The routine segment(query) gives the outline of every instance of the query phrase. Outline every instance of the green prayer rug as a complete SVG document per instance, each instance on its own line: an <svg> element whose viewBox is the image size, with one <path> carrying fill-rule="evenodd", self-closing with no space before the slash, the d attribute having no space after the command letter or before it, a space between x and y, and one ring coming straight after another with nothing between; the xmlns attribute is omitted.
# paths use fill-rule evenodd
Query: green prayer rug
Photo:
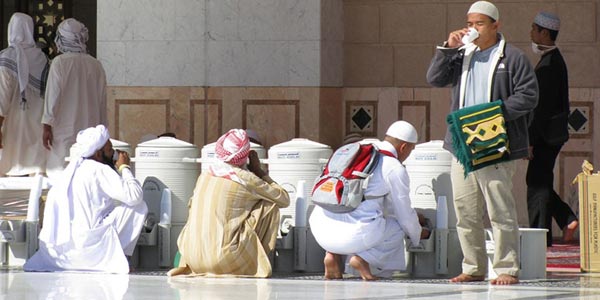
<svg viewBox="0 0 600 300"><path fill-rule="evenodd" d="M497 100L492 102L466 107L453 112L448 115L446 120L449 126L452 137L452 141L455 155L464 168L466 177L468 173L492 164L508 160L509 152L509 143L502 111L502 100Z"/></svg>

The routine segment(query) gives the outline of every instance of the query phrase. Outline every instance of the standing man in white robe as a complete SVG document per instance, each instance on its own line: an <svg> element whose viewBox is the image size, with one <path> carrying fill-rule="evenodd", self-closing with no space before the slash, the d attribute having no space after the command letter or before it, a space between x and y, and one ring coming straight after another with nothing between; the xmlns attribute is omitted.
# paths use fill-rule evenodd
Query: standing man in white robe
<svg viewBox="0 0 600 300"><path fill-rule="evenodd" d="M341 255L350 255L349 265L358 271L363 280L374 280L378 277L390 277L393 271L406 269L404 253L404 236L408 236L413 245L418 246L420 239L429 237L429 230L421 227L426 220L412 208L409 196L409 177L402 163L412 152L418 139L416 130L409 122L397 121L388 128L385 139L377 145L382 155L378 164L373 172L365 192L365 197L370 199L364 201L353 211L346 213L333 213L316 205L309 220L312 232L319 245L327 251L324 260L326 279L341 279L343 273Z"/></svg>
<svg viewBox="0 0 600 300"><path fill-rule="evenodd" d="M61 22L57 29L55 41L58 51L62 54L53 59L49 73L45 97L45 103L42 121L43 125L43 146L50 151L48 156L47 169L48 176L52 179L63 170L65 163L64 159L68 154L69 149L75 141L76 134L81 130L99 124L107 125L106 98L106 77L104 69L99 61L87 53L86 43L88 39L88 31L85 25L74 19L70 18Z"/></svg>
<svg viewBox="0 0 600 300"><path fill-rule="evenodd" d="M80 131L77 136L77 142L81 153L79 158L70 162L62 174L60 181L56 182L49 192L44 212L43 226L39 236L40 244L39 250L29 259L23 267L25 271L59 271L63 270L104 272L111 273L129 273L129 266L126 257L132 254L143 225L147 207L142 198L142 188L138 180L134 178L128 165L130 159L126 152L120 152L116 165L112 158L114 154L107 129L103 124Z"/></svg>
<svg viewBox="0 0 600 300"><path fill-rule="evenodd" d="M43 107L43 97L49 65L46 55L36 46L33 35L33 21L31 17L22 13L14 13L11 18L8 25L8 39L9 47L0 52L0 125L2 129L0 136L0 146L2 153L0 160L0 175L19 176L45 172L46 154L42 144L42 127L40 123Z"/></svg>

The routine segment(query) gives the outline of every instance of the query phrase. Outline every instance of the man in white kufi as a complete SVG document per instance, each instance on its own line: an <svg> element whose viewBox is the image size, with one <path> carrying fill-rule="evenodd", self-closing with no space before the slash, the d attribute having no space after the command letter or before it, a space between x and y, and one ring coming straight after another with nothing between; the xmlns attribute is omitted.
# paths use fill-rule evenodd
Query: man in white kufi
<svg viewBox="0 0 600 300"><path fill-rule="evenodd" d="M88 31L85 25L74 19L70 18L61 22L57 29L55 42L58 50L62 54L53 59L49 72L42 121L43 127L43 145L49 152L47 167L47 173L51 179L60 173L65 164L64 160L70 147L74 143L77 132L88 127L100 124L107 125L106 98L106 77L104 69L99 61L87 53L86 43L88 39Z"/></svg>
<svg viewBox="0 0 600 300"><path fill-rule="evenodd" d="M0 125L2 129L0 136L0 147L2 151L0 162L0 175L19 176L45 172L46 158L46 152L42 145L42 127L40 123L43 107L43 97L49 65L46 55L36 46L33 36L33 21L31 17L22 13L13 13L8 25L8 39L9 47L0 52Z"/></svg>
<svg viewBox="0 0 600 300"><path fill-rule="evenodd" d="M24 271L60 271L64 270L117 273L129 273L129 267L126 257L132 254L143 225L147 207L142 198L142 189L139 181L134 178L128 166L130 159L126 152L120 152L116 165L112 158L114 154L107 129L103 124L80 131L77 136L77 144L81 152L79 158L70 162L62 174L60 180L50 189L45 206L43 226L39 236L40 244L39 250L24 264Z"/></svg>
<svg viewBox="0 0 600 300"><path fill-rule="evenodd" d="M429 231L420 226L426 220L411 207L409 195L409 178L405 168L401 162L407 158L413 149L418 139L416 130L409 122L397 121L388 128L385 139L377 145L382 154L379 162L373 172L365 192L365 200L353 211L346 213L335 213L316 206L309 220L312 232L320 246L326 250L324 261L326 279L341 279L343 271L342 255L348 255L350 267L355 268L364 280L373 280L379 277L390 277L393 271L406 269L404 253L404 237L408 236L413 245L418 245L420 240L429 236Z"/></svg>

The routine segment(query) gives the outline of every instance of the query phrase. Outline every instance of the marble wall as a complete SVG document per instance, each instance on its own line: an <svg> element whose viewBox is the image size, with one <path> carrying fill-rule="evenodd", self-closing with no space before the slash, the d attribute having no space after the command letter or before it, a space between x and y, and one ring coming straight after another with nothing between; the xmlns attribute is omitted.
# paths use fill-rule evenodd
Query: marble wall
<svg viewBox="0 0 600 300"><path fill-rule="evenodd" d="M424 77L436 45L446 40L449 32L465 26L467 10L472 1L364 0L344 0L344 87L359 87L372 86L429 87ZM530 31L532 21L537 12L543 10L557 13L561 18L561 30L557 41L569 67L571 87L596 87L600 84L596 80L600 75L600 50L598 13L600 1L596 0L568 1L546 0L532 1L494 0L500 12L500 30L510 42L521 48L530 58L533 64L539 59L530 49Z"/></svg>
<svg viewBox="0 0 600 300"><path fill-rule="evenodd" d="M342 0L178 0L156 1L132 0L104 0L98 2L98 35L97 39L98 57L104 65L107 71L109 85L116 86L341 86L343 41Z"/></svg>

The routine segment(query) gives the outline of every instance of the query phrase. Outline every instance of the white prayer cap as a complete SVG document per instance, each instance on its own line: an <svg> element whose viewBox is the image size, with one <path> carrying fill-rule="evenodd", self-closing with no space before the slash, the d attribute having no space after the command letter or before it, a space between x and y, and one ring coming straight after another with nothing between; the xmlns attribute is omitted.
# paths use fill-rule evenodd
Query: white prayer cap
<svg viewBox="0 0 600 300"><path fill-rule="evenodd" d="M498 19L499 21L499 12L496 6L493 4L487 1L477 1L471 5L467 14L474 13L478 13L486 15L497 21Z"/></svg>
<svg viewBox="0 0 600 300"><path fill-rule="evenodd" d="M85 158L90 157L98 150L99 150L106 144L110 137L107 128L103 125L97 125L96 127L92 127L79 131L77 136L76 141L81 151L79 156Z"/></svg>
<svg viewBox="0 0 600 300"><path fill-rule="evenodd" d="M534 20L534 23L541 27L545 28L550 30L559 31L560 27L560 19L555 15L551 13L547 12L541 12L536 15L536 16Z"/></svg>
<svg viewBox="0 0 600 300"><path fill-rule="evenodd" d="M418 135L416 130L413 125L405 121L396 121L387 129L386 135L406 142L412 143L416 143L418 139Z"/></svg>

